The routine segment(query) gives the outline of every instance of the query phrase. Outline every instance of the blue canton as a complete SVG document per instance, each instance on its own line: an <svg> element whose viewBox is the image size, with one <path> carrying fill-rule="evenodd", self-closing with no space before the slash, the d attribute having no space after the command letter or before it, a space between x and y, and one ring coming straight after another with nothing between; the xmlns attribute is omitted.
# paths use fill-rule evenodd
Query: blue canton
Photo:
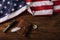
<svg viewBox="0 0 60 40"><path fill-rule="evenodd" d="M2 18L8 15L8 14L12 14L11 13L16 11L20 9L26 5L26 4L25 0L0 0L0 18Z"/></svg>

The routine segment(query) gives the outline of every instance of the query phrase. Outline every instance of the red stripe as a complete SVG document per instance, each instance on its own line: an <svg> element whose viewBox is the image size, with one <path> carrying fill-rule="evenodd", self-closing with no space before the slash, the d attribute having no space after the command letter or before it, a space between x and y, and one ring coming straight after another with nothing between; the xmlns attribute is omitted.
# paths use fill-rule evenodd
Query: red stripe
<svg viewBox="0 0 60 40"><path fill-rule="evenodd" d="M26 0L26 2L32 2L43 1L50 1L48 0Z"/></svg>
<svg viewBox="0 0 60 40"><path fill-rule="evenodd" d="M36 1L50 1L48 0L33 0Z"/></svg>
<svg viewBox="0 0 60 40"><path fill-rule="evenodd" d="M26 0L26 2L32 2L32 0Z"/></svg>
<svg viewBox="0 0 60 40"><path fill-rule="evenodd" d="M56 5L60 5L60 1L54 1L55 6Z"/></svg>
<svg viewBox="0 0 60 40"><path fill-rule="evenodd" d="M31 7L32 10L36 11L40 10L44 10L53 9L53 6L51 5L47 6L43 6L35 7Z"/></svg>
<svg viewBox="0 0 60 40"><path fill-rule="evenodd" d="M54 10L54 12L60 12L60 10Z"/></svg>

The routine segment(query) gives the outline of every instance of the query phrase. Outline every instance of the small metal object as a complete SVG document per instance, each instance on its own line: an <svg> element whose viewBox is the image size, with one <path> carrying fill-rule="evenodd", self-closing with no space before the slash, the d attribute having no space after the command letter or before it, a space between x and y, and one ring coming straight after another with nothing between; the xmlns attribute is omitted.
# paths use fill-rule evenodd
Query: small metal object
<svg viewBox="0 0 60 40"><path fill-rule="evenodd" d="M14 22L15 24L16 20L14 20L8 25L7 26L3 31L4 32L6 32L13 24Z"/></svg>
<svg viewBox="0 0 60 40"><path fill-rule="evenodd" d="M38 26L34 24L33 27L33 29L37 29L38 27Z"/></svg>

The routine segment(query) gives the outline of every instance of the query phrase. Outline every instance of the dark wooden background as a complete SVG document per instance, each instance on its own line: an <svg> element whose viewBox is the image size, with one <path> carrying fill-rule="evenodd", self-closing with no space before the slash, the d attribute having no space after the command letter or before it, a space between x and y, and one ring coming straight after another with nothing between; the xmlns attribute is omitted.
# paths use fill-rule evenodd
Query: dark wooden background
<svg viewBox="0 0 60 40"><path fill-rule="evenodd" d="M1 32L3 31L3 30L13 19L12 19L0 24L0 40L60 40L60 15L59 12L56 16L55 14L52 16L38 16L24 15L20 15L15 18L14 19L16 19L19 23L19 21L22 17L23 19L28 21L32 23L32 24L36 24L40 27L37 28L39 29L33 30L29 33L28 38L24 37L22 37L18 34L15 32L16 33L11 33L9 29L6 33Z"/></svg>

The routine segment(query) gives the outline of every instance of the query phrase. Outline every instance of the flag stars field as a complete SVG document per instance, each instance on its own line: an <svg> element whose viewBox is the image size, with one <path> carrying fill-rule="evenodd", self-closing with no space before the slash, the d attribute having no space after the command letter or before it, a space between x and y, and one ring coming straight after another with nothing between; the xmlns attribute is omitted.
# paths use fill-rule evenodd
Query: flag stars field
<svg viewBox="0 0 60 40"><path fill-rule="evenodd" d="M0 3L0 23L10 19L22 13L22 12L26 10L26 4L22 2L25 2L25 0L1 0ZM1 10L2 10L2 11L1 12Z"/></svg>

